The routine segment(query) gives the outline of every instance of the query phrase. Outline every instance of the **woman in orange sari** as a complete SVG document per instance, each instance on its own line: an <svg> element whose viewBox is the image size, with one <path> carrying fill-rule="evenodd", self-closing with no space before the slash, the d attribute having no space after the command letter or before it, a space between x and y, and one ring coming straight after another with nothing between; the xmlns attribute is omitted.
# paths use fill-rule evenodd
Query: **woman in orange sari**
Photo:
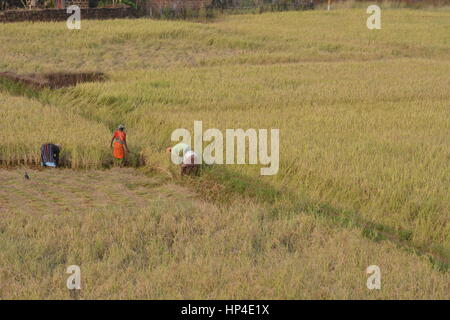
<svg viewBox="0 0 450 320"><path fill-rule="evenodd" d="M113 155L116 160L122 165L125 157L125 148L128 153L129 151L126 141L126 134L124 130L125 126L121 124L116 131L115 131L111 141L111 147L113 147Z"/></svg>

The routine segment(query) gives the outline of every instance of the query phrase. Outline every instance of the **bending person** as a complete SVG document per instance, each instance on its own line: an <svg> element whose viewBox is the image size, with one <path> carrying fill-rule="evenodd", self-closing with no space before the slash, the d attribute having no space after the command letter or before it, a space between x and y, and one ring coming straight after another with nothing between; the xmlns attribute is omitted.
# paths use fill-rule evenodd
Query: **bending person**
<svg viewBox="0 0 450 320"><path fill-rule="evenodd" d="M41 145L41 166L46 167L58 167L59 163L60 145L49 143Z"/></svg>
<svg viewBox="0 0 450 320"><path fill-rule="evenodd" d="M173 159L172 156L181 158L182 160L180 164L181 170L181 175L198 175L199 173L200 163L197 154L191 150L190 146L185 143L179 143L174 146L166 148L166 151L171 154L171 158Z"/></svg>

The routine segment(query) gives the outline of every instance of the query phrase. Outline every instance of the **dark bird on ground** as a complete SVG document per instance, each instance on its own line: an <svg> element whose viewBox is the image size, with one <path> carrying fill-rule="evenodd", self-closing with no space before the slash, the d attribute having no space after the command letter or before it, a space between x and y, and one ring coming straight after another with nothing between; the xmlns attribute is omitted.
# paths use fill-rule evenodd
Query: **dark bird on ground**
<svg viewBox="0 0 450 320"><path fill-rule="evenodd" d="M28 180L30 180L30 178L28 174L27 173L26 171L24 177L24 178Z"/></svg>

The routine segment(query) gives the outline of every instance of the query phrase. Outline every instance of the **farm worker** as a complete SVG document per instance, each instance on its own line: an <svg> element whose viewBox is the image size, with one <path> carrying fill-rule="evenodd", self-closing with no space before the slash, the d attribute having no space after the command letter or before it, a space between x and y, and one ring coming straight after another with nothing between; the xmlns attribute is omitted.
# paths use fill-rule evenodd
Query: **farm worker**
<svg viewBox="0 0 450 320"><path fill-rule="evenodd" d="M200 166L197 154L191 150L190 146L185 143L179 143L173 147L169 147L165 150L171 154L172 159L178 157L182 159L180 164L181 168L181 175L189 175L193 174L197 175L199 171Z"/></svg>
<svg viewBox="0 0 450 320"><path fill-rule="evenodd" d="M186 152L190 150L190 146L188 144L184 143L179 143L175 145L175 146L166 148L168 149L165 150L172 155L180 157L183 157Z"/></svg>
<svg viewBox="0 0 450 320"><path fill-rule="evenodd" d="M185 154L183 158L183 162L181 165L181 175L198 175L200 166L200 164L198 161L198 157L197 155L194 151L190 150L185 153Z"/></svg>
<svg viewBox="0 0 450 320"><path fill-rule="evenodd" d="M111 147L113 147L113 155L116 160L120 163L123 163L123 161L125 157L125 151L130 152L127 145L126 140L125 126L121 123L116 131L115 131L111 141Z"/></svg>
<svg viewBox="0 0 450 320"><path fill-rule="evenodd" d="M49 143L41 145L41 166L46 167L57 167L59 164L60 145Z"/></svg>

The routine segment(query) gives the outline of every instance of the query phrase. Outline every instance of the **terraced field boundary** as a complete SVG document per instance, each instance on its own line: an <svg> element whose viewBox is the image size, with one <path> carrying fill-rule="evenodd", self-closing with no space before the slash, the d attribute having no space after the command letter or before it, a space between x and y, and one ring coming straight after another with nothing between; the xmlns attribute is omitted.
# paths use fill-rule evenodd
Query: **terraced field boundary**
<svg viewBox="0 0 450 320"><path fill-rule="evenodd" d="M88 82L105 81L105 75L100 72L83 72L77 73L73 72L63 73L65 72L37 74L26 74L22 75L11 72L0 72L0 80L6 81L10 81L27 86L32 89L52 88L53 89L65 87L74 86L80 83Z"/></svg>

